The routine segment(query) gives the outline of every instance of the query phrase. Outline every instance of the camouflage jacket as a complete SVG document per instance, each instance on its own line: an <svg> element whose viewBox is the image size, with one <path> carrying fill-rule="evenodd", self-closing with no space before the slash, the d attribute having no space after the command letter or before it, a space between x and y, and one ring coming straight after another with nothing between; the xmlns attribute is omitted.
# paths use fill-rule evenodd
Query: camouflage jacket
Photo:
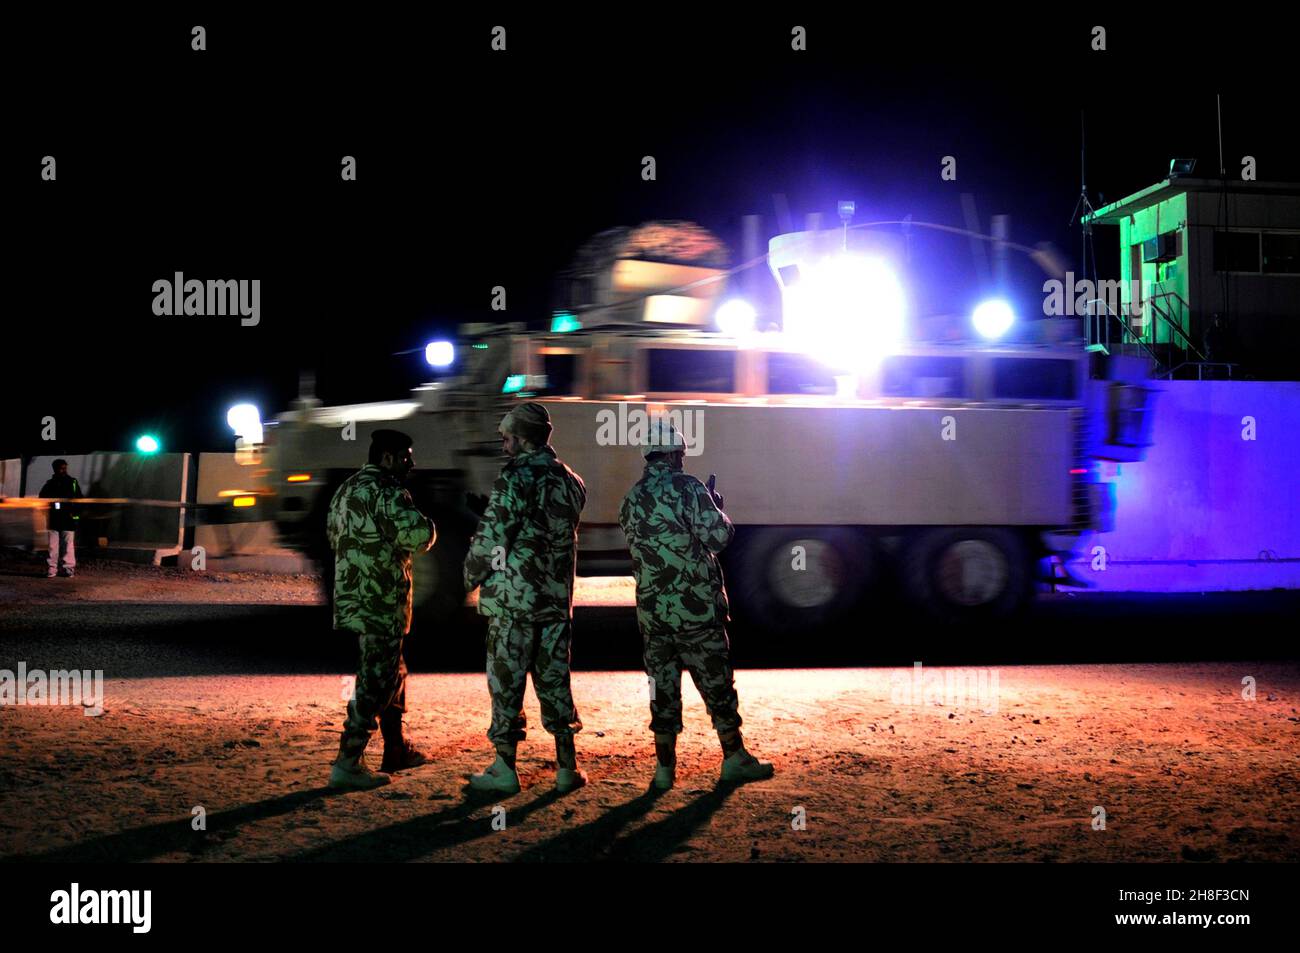
<svg viewBox="0 0 1300 953"><path fill-rule="evenodd" d="M582 479L558 459L549 445L532 452L518 455L507 462L495 484L486 509L471 542L463 570L466 590L481 586L478 611L485 616L524 617L539 621L556 621L571 618L578 520L587 498Z"/></svg>
<svg viewBox="0 0 1300 953"><path fill-rule="evenodd" d="M412 558L414 551L428 551L436 537L435 525L416 508L410 495L395 478L370 463L346 480L332 497L327 516L327 533L335 558L334 628L357 632L404 634L409 631L412 611Z"/></svg>
<svg viewBox="0 0 1300 953"><path fill-rule="evenodd" d="M733 540L734 526L725 514L718 509L703 482L658 460L646 465L644 474L623 499L619 519L632 553L637 589L637 617L643 635L694 630L722 624L728 620L728 603L722 572L717 556Z"/></svg>

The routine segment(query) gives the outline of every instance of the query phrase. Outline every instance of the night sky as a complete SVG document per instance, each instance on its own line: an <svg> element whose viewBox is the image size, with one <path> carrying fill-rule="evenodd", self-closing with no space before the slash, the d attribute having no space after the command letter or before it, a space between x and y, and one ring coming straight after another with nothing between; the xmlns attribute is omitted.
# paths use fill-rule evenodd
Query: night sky
<svg viewBox="0 0 1300 953"><path fill-rule="evenodd" d="M698 17L652 4L594 16L437 13L424 18L306 17L298 24L200 14L168 19L52 18L13 27L6 175L8 250L0 455L49 452L39 435L43 415L58 419L58 453L128 448L137 433L156 432L167 450L230 450L225 408L247 398L272 417L295 395L299 369L313 368L327 403L398 398L425 376L422 355L393 356L467 320L544 320L551 310L554 272L597 230L659 218L690 219L718 232L739 260L741 215L761 213L768 234L778 231L772 193L784 192L800 229L806 212L821 211L833 225L837 198L856 199L859 221L900 217L962 225L960 193L973 192L985 229L991 214L1010 214L1014 241L1051 242L1075 260L1080 236L1067 226L1079 191L1079 110L1088 116L1088 185L1097 206L1161 180L1174 156L1198 158L1198 174L1216 174L1215 92L1223 93L1224 155L1230 176L1253 154L1262 180L1300 181L1294 145L1295 83L1278 78L1291 60L1264 43L1280 26L1199 23L1189 7L1175 31L1104 14L999 22L1004 13L956 21L927 6L914 21L871 22L828 11ZM178 270L193 278L261 278L261 325L245 329L236 318L153 316L151 283ZM931 246L928 297L965 312L978 294L968 243L954 238ZM1013 271L1019 299L1040 302L1041 273L1023 261ZM1117 277L1114 230L1100 230L1096 247L1103 277ZM809 52L790 51L790 26L808 26ZM341 156L357 156L358 181L339 181ZM491 287L507 286L509 312L490 311ZM208 51L190 51L192 24L208 27ZM508 27L508 52L490 51L490 28ZM1088 49L1094 22L1108 27L1106 52ZM41 156L57 157L58 181L39 181ZM958 158L958 181L939 181L942 156ZM641 156L656 156L658 181L641 181Z"/></svg>

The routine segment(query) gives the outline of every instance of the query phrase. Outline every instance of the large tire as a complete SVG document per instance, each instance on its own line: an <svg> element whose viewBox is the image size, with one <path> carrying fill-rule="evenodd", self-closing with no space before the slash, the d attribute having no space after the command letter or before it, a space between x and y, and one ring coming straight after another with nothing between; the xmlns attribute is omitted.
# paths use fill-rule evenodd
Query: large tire
<svg viewBox="0 0 1300 953"><path fill-rule="evenodd" d="M728 587L734 614L771 631L784 632L833 623L846 615L858 602L872 575L875 559L869 537L852 527L813 527L787 526L741 530L736 551L728 559Z"/></svg>
<svg viewBox="0 0 1300 953"><path fill-rule="evenodd" d="M931 616L949 622L965 622L1009 617L1024 608L1032 594L1034 579L1033 566L1024 540L1016 533L1002 528L955 527L920 530L904 543L901 565L903 580L909 598Z"/></svg>

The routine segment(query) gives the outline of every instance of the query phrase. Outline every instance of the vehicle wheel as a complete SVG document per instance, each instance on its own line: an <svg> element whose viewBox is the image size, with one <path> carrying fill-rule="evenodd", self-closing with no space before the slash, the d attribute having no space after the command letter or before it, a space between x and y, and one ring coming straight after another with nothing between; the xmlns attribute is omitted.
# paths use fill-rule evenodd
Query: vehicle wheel
<svg viewBox="0 0 1300 953"><path fill-rule="evenodd" d="M851 527L766 527L746 532L740 542L740 550L730 562L729 592L734 612L769 629L781 631L834 622L856 604L871 576L873 557L869 539Z"/></svg>
<svg viewBox="0 0 1300 953"><path fill-rule="evenodd" d="M922 531L906 543L902 559L902 574L909 597L931 615L950 621L1009 616L1024 606L1031 591L1033 575L1024 543L1014 532L998 528L944 528Z"/></svg>

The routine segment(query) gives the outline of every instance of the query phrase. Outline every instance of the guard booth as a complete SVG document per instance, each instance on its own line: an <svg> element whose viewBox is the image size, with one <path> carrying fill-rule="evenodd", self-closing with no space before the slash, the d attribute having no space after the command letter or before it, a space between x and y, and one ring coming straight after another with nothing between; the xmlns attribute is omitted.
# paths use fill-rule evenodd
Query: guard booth
<svg viewBox="0 0 1300 953"><path fill-rule="evenodd" d="M1172 174L1163 181L1084 216L1083 225L1117 226L1119 249L1118 305L1108 305L1100 293L1090 314L1090 343L1117 352L1144 356L1154 363L1157 376L1195 379L1249 376L1258 379L1291 379L1300 337L1300 184L1207 179ZM1218 330L1211 332L1216 314L1222 319Z"/></svg>

